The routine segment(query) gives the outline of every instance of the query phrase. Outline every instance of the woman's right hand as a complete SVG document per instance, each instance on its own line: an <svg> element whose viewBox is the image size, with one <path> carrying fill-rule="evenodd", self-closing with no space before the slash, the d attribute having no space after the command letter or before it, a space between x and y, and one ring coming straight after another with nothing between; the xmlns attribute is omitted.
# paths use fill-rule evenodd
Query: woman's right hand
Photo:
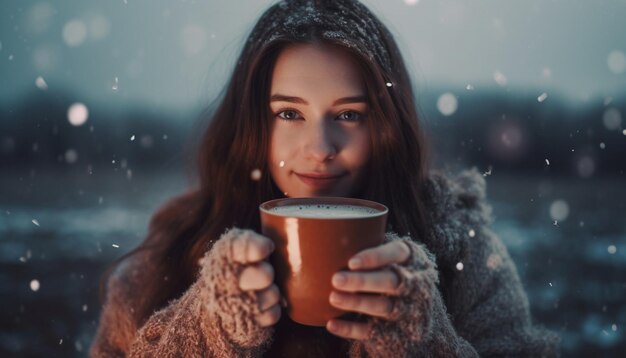
<svg viewBox="0 0 626 358"><path fill-rule="evenodd" d="M249 230L247 234L235 237L232 246L232 256L234 260L245 266L239 275L238 282L239 288L245 291L252 291L257 295L259 308L261 312L254 317L257 323L263 327L268 327L277 323L281 315L280 299L281 299L278 287L273 283L274 277L274 269L267 259L274 250L274 244L269 238Z"/></svg>

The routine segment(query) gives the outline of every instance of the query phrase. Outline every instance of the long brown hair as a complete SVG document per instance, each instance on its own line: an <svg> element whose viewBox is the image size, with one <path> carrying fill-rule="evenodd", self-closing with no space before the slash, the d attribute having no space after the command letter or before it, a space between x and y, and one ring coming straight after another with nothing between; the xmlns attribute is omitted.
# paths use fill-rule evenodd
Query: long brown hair
<svg viewBox="0 0 626 358"><path fill-rule="evenodd" d="M262 202L284 196L268 174L267 163L272 116L269 104L270 89L273 67L282 49L293 44L322 43L341 47L349 51L357 62L364 81L369 101L368 124L372 132L372 153L366 190L359 196L385 204L390 208L388 228L402 235L410 234L417 238L424 236L427 226L422 185L427 168L427 146L420 126L411 83L400 52L390 32L364 5L354 0L296 0L280 2L272 6L261 16L244 45L226 88L216 108L203 114L208 125L200 142L196 159L198 187L168 202L152 217L147 238L139 247L118 260L115 264L144 250L152 251L160 262L153 281L144 283L142 294L148 298L144 307L140 307L139 317L144 320L153 312L184 292L195 281L198 270L197 262L226 229L234 226L259 230L260 222L258 207ZM257 168L262 172L261 180L251 180L251 172Z"/></svg>

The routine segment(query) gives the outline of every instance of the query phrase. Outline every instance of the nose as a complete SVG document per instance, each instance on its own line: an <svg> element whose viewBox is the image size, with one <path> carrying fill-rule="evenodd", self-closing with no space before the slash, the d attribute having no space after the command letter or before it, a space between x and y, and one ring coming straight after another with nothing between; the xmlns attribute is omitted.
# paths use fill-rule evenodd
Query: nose
<svg viewBox="0 0 626 358"><path fill-rule="evenodd" d="M310 132L306 140L305 146L304 146L307 157L318 162L324 162L333 159L337 153L336 144L332 137L331 129L325 123L318 123L306 129Z"/></svg>

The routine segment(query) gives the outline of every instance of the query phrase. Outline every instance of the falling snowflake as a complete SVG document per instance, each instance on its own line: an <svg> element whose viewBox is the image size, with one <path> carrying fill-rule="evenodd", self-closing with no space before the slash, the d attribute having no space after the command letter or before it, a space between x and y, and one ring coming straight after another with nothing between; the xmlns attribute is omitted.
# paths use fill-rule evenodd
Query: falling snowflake
<svg viewBox="0 0 626 358"><path fill-rule="evenodd" d="M553 287L552 283L550 282L549 281L549 286L552 287Z"/></svg>
<svg viewBox="0 0 626 358"><path fill-rule="evenodd" d="M554 220L553 224L554 226L558 226L558 221L556 220Z"/></svg>
<svg viewBox="0 0 626 358"><path fill-rule="evenodd" d="M550 165L550 163L548 159L545 159L546 164L549 165Z"/></svg>
<svg viewBox="0 0 626 358"><path fill-rule="evenodd" d="M32 291L37 292L40 288L40 282L37 280L35 279L30 282L30 287Z"/></svg>
<svg viewBox="0 0 626 358"><path fill-rule="evenodd" d="M259 181L261 179L262 175L262 173L260 169L253 169L250 175L251 179L255 181Z"/></svg>
<svg viewBox="0 0 626 358"><path fill-rule="evenodd" d="M606 147L606 146L604 142L601 142L599 146L600 146L601 149L605 149Z"/></svg>
<svg viewBox="0 0 626 358"><path fill-rule="evenodd" d="M135 135L133 135L130 137L130 141L134 141L135 139Z"/></svg>
<svg viewBox="0 0 626 358"><path fill-rule="evenodd" d="M488 258L486 264L486 265L488 268L493 270L499 267L503 262L502 258L500 255L496 254L491 254Z"/></svg>
<svg viewBox="0 0 626 358"><path fill-rule="evenodd" d="M547 98L548 97L547 93L543 92L545 93L542 93L537 99L539 103L544 102Z"/></svg>
<svg viewBox="0 0 626 358"><path fill-rule="evenodd" d="M617 331L617 325L616 324L612 324L611 328L613 331Z"/></svg>
<svg viewBox="0 0 626 358"><path fill-rule="evenodd" d="M460 271L462 271L464 267L463 263L462 262L458 262L456 265L456 269Z"/></svg>
<svg viewBox="0 0 626 358"><path fill-rule="evenodd" d="M626 130L625 128L622 132L622 134L626 136Z"/></svg>
<svg viewBox="0 0 626 358"><path fill-rule="evenodd" d="M609 245L607 249L608 253L611 254L615 254L617 251L617 249L615 245Z"/></svg>
<svg viewBox="0 0 626 358"><path fill-rule="evenodd" d="M469 83L466 87L466 91L467 90L469 91L474 90L474 86L470 84Z"/></svg>
<svg viewBox="0 0 626 358"><path fill-rule="evenodd" d="M387 87L391 87L394 85L390 82L387 82L386 85Z"/></svg>
<svg viewBox="0 0 626 358"><path fill-rule="evenodd" d="M37 219L32 219L31 222L35 225L39 227L40 225L40 224Z"/></svg>
<svg viewBox="0 0 626 358"><path fill-rule="evenodd" d="M473 238L474 236L475 238L475 230L471 229L470 231L469 229L469 236Z"/></svg>
<svg viewBox="0 0 626 358"><path fill-rule="evenodd" d="M87 312L88 308L88 306L89 305L86 304L82 305L82 310L83 312Z"/></svg>
<svg viewBox="0 0 626 358"><path fill-rule="evenodd" d="M38 76L35 81L36 86L40 89L43 90L47 90L48 88L48 86L45 80L40 76Z"/></svg>
<svg viewBox="0 0 626 358"><path fill-rule="evenodd" d="M118 77L115 77L114 79L114 83L112 87L112 90L116 92L117 90L118 92L119 86L119 82Z"/></svg>
<svg viewBox="0 0 626 358"><path fill-rule="evenodd" d="M492 168L491 165L488 169L488 171L483 173L483 175L484 177L489 176L492 174Z"/></svg>
<svg viewBox="0 0 626 358"><path fill-rule="evenodd" d="M494 79L498 85L502 86L506 86L507 82L507 78L506 77L502 72L498 71L496 71L493 76L494 76Z"/></svg>
<svg viewBox="0 0 626 358"><path fill-rule="evenodd" d="M59 345L62 345L63 341L63 339L60 339L59 341Z"/></svg>
<svg viewBox="0 0 626 358"><path fill-rule="evenodd" d="M112 247L115 248L119 248L119 245L117 244L112 244Z"/></svg>

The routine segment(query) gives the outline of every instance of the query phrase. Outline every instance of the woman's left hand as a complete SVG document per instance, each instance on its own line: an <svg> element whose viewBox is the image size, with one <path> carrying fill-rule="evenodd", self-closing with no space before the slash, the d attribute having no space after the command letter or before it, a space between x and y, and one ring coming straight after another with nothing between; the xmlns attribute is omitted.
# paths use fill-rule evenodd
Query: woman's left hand
<svg viewBox="0 0 626 358"><path fill-rule="evenodd" d="M410 249L404 242L397 240L372 248L361 251L350 259L348 265L350 271L341 271L332 276L332 284L334 288L329 298L330 303L335 307L343 310L386 319L390 319L394 309L392 296L397 296L400 278L387 266L393 264L401 264L407 261L411 253ZM360 340L368 338L372 328L370 323L363 323L334 319L327 322L326 328L331 333L344 338Z"/></svg>

